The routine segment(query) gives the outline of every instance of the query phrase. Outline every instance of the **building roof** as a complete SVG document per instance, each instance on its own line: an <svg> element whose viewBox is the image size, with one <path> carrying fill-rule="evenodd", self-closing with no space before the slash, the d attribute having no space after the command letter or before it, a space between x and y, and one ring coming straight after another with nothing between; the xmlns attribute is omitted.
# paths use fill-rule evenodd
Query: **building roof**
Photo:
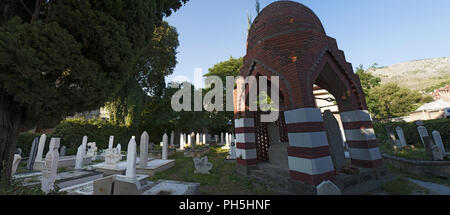
<svg viewBox="0 0 450 215"><path fill-rule="evenodd" d="M428 103L422 106L418 109L416 110L419 111L436 110L442 110L448 108L450 108L450 102L442 99L436 101L429 103Z"/></svg>

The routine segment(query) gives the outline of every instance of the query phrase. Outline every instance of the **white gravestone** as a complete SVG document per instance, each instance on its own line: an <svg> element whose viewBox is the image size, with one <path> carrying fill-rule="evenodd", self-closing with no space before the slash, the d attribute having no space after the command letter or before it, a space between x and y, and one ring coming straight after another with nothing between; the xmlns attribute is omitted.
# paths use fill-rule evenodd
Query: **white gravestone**
<svg viewBox="0 0 450 215"><path fill-rule="evenodd" d="M168 158L168 135L166 134L164 134L163 139L162 157L162 160L167 160Z"/></svg>
<svg viewBox="0 0 450 215"><path fill-rule="evenodd" d="M188 142L187 146L188 145L189 148L192 144L192 139L191 141L192 136L191 135L187 135L188 139L187 137Z"/></svg>
<svg viewBox="0 0 450 215"><path fill-rule="evenodd" d="M230 140L228 132L225 134L225 147L228 148L229 148L230 144L229 142Z"/></svg>
<svg viewBox="0 0 450 215"><path fill-rule="evenodd" d="M127 156L127 161L126 172L125 177L129 179L136 179L136 144L135 137L133 136L130 141L128 145Z"/></svg>
<svg viewBox="0 0 450 215"><path fill-rule="evenodd" d="M12 168L11 177L14 176L14 175L16 172L22 158L20 154L14 154L14 158Z"/></svg>
<svg viewBox="0 0 450 215"><path fill-rule="evenodd" d="M202 145L206 145L206 141L207 143L206 138L206 134L203 134L203 138Z"/></svg>
<svg viewBox="0 0 450 215"><path fill-rule="evenodd" d="M116 147L118 148L109 148L106 150L105 157L105 162L104 166L109 168L116 169L118 168L119 162L120 162L122 158L121 151L121 146L120 144Z"/></svg>
<svg viewBox="0 0 450 215"><path fill-rule="evenodd" d="M230 145L232 146L230 146L229 155L229 159L231 160L235 160L236 158L236 145L233 141Z"/></svg>
<svg viewBox="0 0 450 215"><path fill-rule="evenodd" d="M60 145L60 138L52 138L50 144L49 150L47 154L46 155L44 168L42 171L41 186L41 190L46 193L48 193L54 190L54 184L56 180L59 158L59 154L58 150Z"/></svg>
<svg viewBox="0 0 450 215"><path fill-rule="evenodd" d="M335 184L328 180L327 181L323 181L322 183L318 185L316 189L317 189L317 195L342 195L342 193L340 189Z"/></svg>
<svg viewBox="0 0 450 215"><path fill-rule="evenodd" d="M224 143L224 136L223 132L221 132L220 137L220 144L223 145Z"/></svg>
<svg viewBox="0 0 450 215"><path fill-rule="evenodd" d="M90 142L92 143L88 143L88 148L87 155L88 157L92 157L96 156L98 149L95 142Z"/></svg>
<svg viewBox="0 0 450 215"><path fill-rule="evenodd" d="M60 157L61 157L65 156L67 149L67 147L66 146L62 146L60 149Z"/></svg>
<svg viewBox="0 0 450 215"><path fill-rule="evenodd" d="M109 140L108 149L113 149L114 140L114 136L110 136Z"/></svg>
<svg viewBox="0 0 450 215"><path fill-rule="evenodd" d="M174 140L175 136L174 131L171 132L170 141L170 146L173 147L174 145Z"/></svg>
<svg viewBox="0 0 450 215"><path fill-rule="evenodd" d="M180 150L184 150L185 141L184 140L184 134L180 134Z"/></svg>
<svg viewBox="0 0 450 215"><path fill-rule="evenodd" d="M147 167L148 159L148 152L149 140L149 136L147 132L145 130L141 136L140 143L140 168L145 168Z"/></svg>
<svg viewBox="0 0 450 215"><path fill-rule="evenodd" d="M200 135L198 132L196 135L196 139L195 143L196 145L200 145Z"/></svg>
<svg viewBox="0 0 450 215"><path fill-rule="evenodd" d="M442 138L440 134L441 133L437 131L433 131L432 133L434 141L439 150L439 151L443 158L444 156L445 158L446 153Z"/></svg>
<svg viewBox="0 0 450 215"><path fill-rule="evenodd" d="M45 148L46 138L47 137L46 134L45 134L41 135L41 136L39 140L38 150L35 161L42 161L44 148Z"/></svg>
<svg viewBox="0 0 450 215"><path fill-rule="evenodd" d="M79 170L83 168L82 167L84 156L83 149L83 145L80 145L77 150L76 161L75 169Z"/></svg>
<svg viewBox="0 0 450 215"><path fill-rule="evenodd" d="M36 137L33 141L32 147L30 153L29 158L27 162L27 170L32 170L33 168L34 162L36 158L39 141L39 138Z"/></svg>
<svg viewBox="0 0 450 215"><path fill-rule="evenodd" d="M425 137L429 137L429 134L427 130L424 126L420 126L416 129L418 129L419 135L424 146L425 148L425 143L423 138Z"/></svg>
<svg viewBox="0 0 450 215"><path fill-rule="evenodd" d="M208 162L208 157L206 156L202 158L195 158L193 159L195 168L195 172L193 173L206 174L210 174L210 172L209 172L212 168L213 167L212 163Z"/></svg>
<svg viewBox="0 0 450 215"><path fill-rule="evenodd" d="M399 138L400 144L399 146L402 147L408 146L407 145L406 141L403 130L401 127L397 126L396 131Z"/></svg>
<svg viewBox="0 0 450 215"><path fill-rule="evenodd" d="M87 145L88 141L88 137L86 136L84 136L82 142L83 153L85 153L82 155L86 155Z"/></svg>

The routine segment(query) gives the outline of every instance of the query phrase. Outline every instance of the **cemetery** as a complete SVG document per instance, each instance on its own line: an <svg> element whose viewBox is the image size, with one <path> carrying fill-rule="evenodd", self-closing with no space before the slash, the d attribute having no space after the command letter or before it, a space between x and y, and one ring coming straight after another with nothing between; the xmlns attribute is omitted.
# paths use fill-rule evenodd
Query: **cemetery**
<svg viewBox="0 0 450 215"><path fill-rule="evenodd" d="M404 122L379 117L380 113L373 110L373 96L368 94L366 76L355 71L341 45L341 39L332 37L326 30L319 16L307 6L296 1L274 1L262 9L257 1L257 16L253 19L249 16L245 57L216 64L205 77L216 76L221 80L230 77L236 82L226 87L214 84L217 91L209 85L202 88L187 82L166 83L164 78L172 73L177 63L176 50L179 44L176 29L163 20L189 2L185 0L162 0L147 7L132 8L132 11L117 13L99 4L80 7L75 1L67 8L62 4L46 2L47 6L66 11L69 18L88 16L93 11L110 15L103 21L74 33L65 29L74 27L58 14L41 20L33 15L33 22L37 19L53 30L64 46L51 45L55 51L51 56L64 56L63 64L52 69L47 66L38 67L36 71L57 70L52 76L43 71L29 79L19 79L18 83L33 83L37 80L53 79L43 85L42 92L55 92L55 95L41 95L34 88L27 91L26 86L12 87L5 82L0 74L1 113L6 115L2 142L0 195L69 195L73 196L136 195L154 196L167 195L450 195L450 119ZM206 98L214 92L214 101L233 100L227 111L205 111L214 104L207 104ZM46 32L11 17L8 29L18 25L35 32L39 39L50 37ZM181 111L175 111L174 104L190 101L196 100ZM0 32L0 45L16 43L9 40ZM13 74L18 71L2 66L0 61L0 70ZM89 7L88 12L73 12L71 8ZM203 107L197 108L198 98L205 96ZM278 107L263 111L264 102ZM95 74L83 74L79 71L93 69ZM0 57L9 56L7 51L0 51ZM138 17L147 13L154 13L159 15ZM19 47L0 47L10 51ZM51 26L46 19L61 25ZM134 27L133 19L142 21ZM43 60L45 65L57 64ZM276 118L265 120L274 113ZM27 64L20 68L34 68ZM252 100L258 107L254 111ZM173 99L182 94L182 99ZM419 98L423 104L427 99Z"/></svg>

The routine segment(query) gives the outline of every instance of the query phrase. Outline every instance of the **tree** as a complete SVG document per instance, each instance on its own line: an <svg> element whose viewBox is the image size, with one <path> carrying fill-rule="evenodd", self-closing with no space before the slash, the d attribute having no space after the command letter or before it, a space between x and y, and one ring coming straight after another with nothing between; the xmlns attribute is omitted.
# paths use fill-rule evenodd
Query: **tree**
<svg viewBox="0 0 450 215"><path fill-rule="evenodd" d="M356 71L355 74L359 76L364 93L367 95L369 90L376 87L380 86L381 80L382 79L373 75L368 71L364 70L364 66L362 65L358 66L360 67L356 67ZM374 64L371 68L372 70L375 69L377 64Z"/></svg>
<svg viewBox="0 0 450 215"><path fill-rule="evenodd" d="M167 22L163 22L161 26L155 28L152 39L138 63L138 72L136 76L131 78L121 91L106 103L107 108L110 113L110 119L117 125L123 125L135 128L139 127L140 119L144 105L149 99L161 97L165 87L165 77L172 74L177 62L176 59L176 50L179 45L178 34L175 27L170 26Z"/></svg>
<svg viewBox="0 0 450 215"><path fill-rule="evenodd" d="M385 119L404 116L411 112L416 110L421 105L430 101L430 97L422 95L418 92L414 92L406 88L401 87L395 83L390 83L380 86L374 88L369 91L369 98L373 100L368 105L370 104L369 108L374 116L379 119Z"/></svg>
<svg viewBox="0 0 450 215"><path fill-rule="evenodd" d="M227 83L226 82L226 77L229 76L236 77L240 75L240 71L243 66L243 58L236 58L230 57L230 59L226 61L220 62L213 66L205 76L207 77L212 76L217 76L221 78L223 83ZM234 112L221 111L223 112L215 112L209 113L214 125L209 126L213 129L218 132L220 131L229 130L231 127L227 126L230 121L233 122L234 120ZM224 105L226 101L226 85L224 84L224 92L223 96L224 100ZM211 89L205 89L205 93L209 91Z"/></svg>
<svg viewBox="0 0 450 215"><path fill-rule="evenodd" d="M137 74L136 66L152 39L155 27L161 25L163 16L168 16L188 0L160 0L156 1L138 0L67 0L63 1L49 0L22 1L12 0L5 0L0 3L0 138L0 170L2 179L9 181L14 153L18 136L24 125L37 123L25 123L31 119L59 118L78 112L99 108L113 95L119 92L128 81Z"/></svg>

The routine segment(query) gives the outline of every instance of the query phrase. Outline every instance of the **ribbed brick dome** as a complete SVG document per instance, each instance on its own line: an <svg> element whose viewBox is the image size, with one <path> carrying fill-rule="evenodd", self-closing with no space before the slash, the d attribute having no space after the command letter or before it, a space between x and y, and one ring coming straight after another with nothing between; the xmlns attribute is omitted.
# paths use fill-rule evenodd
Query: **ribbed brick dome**
<svg viewBox="0 0 450 215"><path fill-rule="evenodd" d="M313 31L326 34L324 29L320 20L312 10L302 4L291 1L278 1L269 5L261 11L254 21L249 33L248 41L249 45L274 36L295 31Z"/></svg>

